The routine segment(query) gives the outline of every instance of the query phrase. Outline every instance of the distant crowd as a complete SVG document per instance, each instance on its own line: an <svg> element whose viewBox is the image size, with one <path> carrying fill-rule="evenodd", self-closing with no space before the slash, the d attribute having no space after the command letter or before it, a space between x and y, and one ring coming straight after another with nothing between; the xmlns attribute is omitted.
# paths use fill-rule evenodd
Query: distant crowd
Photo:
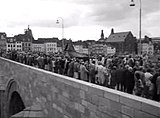
<svg viewBox="0 0 160 118"><path fill-rule="evenodd" d="M159 70L160 64L158 60L157 59L157 63L151 61L147 55L141 56L134 56L128 55L122 56L92 57L90 59L86 59L72 58L61 56L48 55L41 53L35 53L31 52L29 53L15 52L12 51L8 52L0 53L0 56L19 62L25 64L50 71L84 81L93 83L98 85L107 87L131 94L132 94L160 102L160 68Z"/></svg>

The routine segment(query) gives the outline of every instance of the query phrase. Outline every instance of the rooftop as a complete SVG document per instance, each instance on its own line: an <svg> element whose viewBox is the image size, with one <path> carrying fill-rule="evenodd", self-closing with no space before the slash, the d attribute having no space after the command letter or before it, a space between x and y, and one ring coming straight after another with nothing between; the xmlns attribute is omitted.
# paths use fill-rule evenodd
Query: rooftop
<svg viewBox="0 0 160 118"><path fill-rule="evenodd" d="M129 33L131 33L129 30L128 32L124 32L112 33L110 35L106 41L107 42L123 42L125 40Z"/></svg>
<svg viewBox="0 0 160 118"><path fill-rule="evenodd" d="M41 44L45 43L58 42L58 38L38 38L38 40L33 40L33 43Z"/></svg>

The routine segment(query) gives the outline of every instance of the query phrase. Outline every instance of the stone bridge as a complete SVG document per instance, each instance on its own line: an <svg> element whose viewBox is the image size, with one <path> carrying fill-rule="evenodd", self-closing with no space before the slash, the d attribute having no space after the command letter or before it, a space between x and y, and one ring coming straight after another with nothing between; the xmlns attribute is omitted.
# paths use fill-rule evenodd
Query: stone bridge
<svg viewBox="0 0 160 118"><path fill-rule="evenodd" d="M160 118L160 103L149 100L132 95L107 88L96 85L72 78L50 72L22 64L9 60L0 57L0 117L3 118L24 118L22 117L29 118L143 118Z"/></svg>

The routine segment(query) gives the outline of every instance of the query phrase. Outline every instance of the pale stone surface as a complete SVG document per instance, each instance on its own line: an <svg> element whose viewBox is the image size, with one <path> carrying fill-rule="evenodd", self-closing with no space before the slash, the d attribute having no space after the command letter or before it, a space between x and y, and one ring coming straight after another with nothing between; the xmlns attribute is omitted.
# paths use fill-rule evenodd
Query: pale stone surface
<svg viewBox="0 0 160 118"><path fill-rule="evenodd" d="M112 93L108 92L104 92L104 97L111 100L118 102L120 101L120 99L119 95Z"/></svg>
<svg viewBox="0 0 160 118"><path fill-rule="evenodd" d="M137 109L141 110L142 108L141 109L142 103L142 102L137 101L123 96L120 96L120 103L121 103L127 106Z"/></svg>
<svg viewBox="0 0 160 118"><path fill-rule="evenodd" d="M134 109L130 107L124 106L122 106L122 113L123 113L128 116L133 117L134 117Z"/></svg>
<svg viewBox="0 0 160 118"><path fill-rule="evenodd" d="M156 107L152 105L144 103L142 103L142 111L147 112L153 115L158 116L160 117L160 111L159 113L160 109L160 106Z"/></svg>
<svg viewBox="0 0 160 118"><path fill-rule="evenodd" d="M80 98L85 99L85 91L81 90L80 91Z"/></svg>
<svg viewBox="0 0 160 118"><path fill-rule="evenodd" d="M3 73L3 77L0 77L0 83L4 83L7 87L7 83L10 79L14 79L21 86L17 89L23 100L26 106L30 106L34 103L39 103L41 106L45 117L50 118L54 117L54 115L59 118L114 118L112 117L119 118L142 118L140 117L149 118L160 118L160 103L155 102L142 98L118 91L89 83L79 80L61 75L36 68L26 65L0 58L0 73ZM34 111L31 116L35 115ZM36 114L42 114L41 112Z"/></svg>
<svg viewBox="0 0 160 118"><path fill-rule="evenodd" d="M85 106L86 107L88 107L87 101L83 100L82 100L81 104Z"/></svg>

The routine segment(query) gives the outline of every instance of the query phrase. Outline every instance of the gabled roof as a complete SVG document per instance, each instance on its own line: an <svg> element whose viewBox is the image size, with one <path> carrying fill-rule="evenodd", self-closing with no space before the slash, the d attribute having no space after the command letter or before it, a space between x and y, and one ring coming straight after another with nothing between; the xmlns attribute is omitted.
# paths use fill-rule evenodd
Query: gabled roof
<svg viewBox="0 0 160 118"><path fill-rule="evenodd" d="M75 45L83 45L83 42L81 41L76 41L72 43Z"/></svg>
<svg viewBox="0 0 160 118"><path fill-rule="evenodd" d="M6 33L4 32L0 32L0 38L1 40L6 39Z"/></svg>
<svg viewBox="0 0 160 118"><path fill-rule="evenodd" d="M38 41L45 43L54 42L58 42L58 38L38 38Z"/></svg>
<svg viewBox="0 0 160 118"><path fill-rule="evenodd" d="M16 41L21 41L25 40L26 42L26 38L24 34L19 34L14 36L16 39Z"/></svg>
<svg viewBox="0 0 160 118"><path fill-rule="evenodd" d="M4 32L0 32L0 35L6 35L6 33Z"/></svg>
<svg viewBox="0 0 160 118"><path fill-rule="evenodd" d="M40 40L33 40L32 44L44 44L44 42Z"/></svg>
<svg viewBox="0 0 160 118"><path fill-rule="evenodd" d="M125 40L129 33L132 33L130 32L118 32L120 33L116 33L110 34L110 35L106 41L107 42L121 42L125 41Z"/></svg>
<svg viewBox="0 0 160 118"><path fill-rule="evenodd" d="M16 41L31 42L33 39L33 37L32 37L27 34L19 34L14 36L16 39Z"/></svg>
<svg viewBox="0 0 160 118"><path fill-rule="evenodd" d="M73 45L72 41L69 41L65 47L64 49L65 53L67 51L71 51L76 52Z"/></svg>
<svg viewBox="0 0 160 118"><path fill-rule="evenodd" d="M15 37L7 37L7 43L15 43L16 41Z"/></svg>
<svg viewBox="0 0 160 118"><path fill-rule="evenodd" d="M80 46L78 45L83 46L83 48L87 48L88 46L87 42L81 41L77 41L73 42L74 47L75 46Z"/></svg>
<svg viewBox="0 0 160 118"><path fill-rule="evenodd" d="M157 42L155 41L159 42L160 41L160 37L151 37L153 42Z"/></svg>
<svg viewBox="0 0 160 118"><path fill-rule="evenodd" d="M41 44L54 42L58 42L58 38L38 38L38 40L33 40L33 44Z"/></svg>

